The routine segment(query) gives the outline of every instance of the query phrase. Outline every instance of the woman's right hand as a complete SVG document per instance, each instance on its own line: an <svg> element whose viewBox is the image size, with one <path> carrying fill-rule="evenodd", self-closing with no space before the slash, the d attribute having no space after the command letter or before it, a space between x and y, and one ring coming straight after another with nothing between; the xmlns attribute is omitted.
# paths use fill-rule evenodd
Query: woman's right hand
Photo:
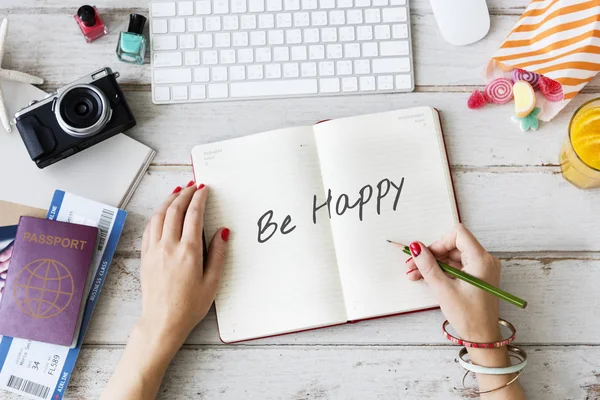
<svg viewBox="0 0 600 400"><path fill-rule="evenodd" d="M437 259L451 266L464 271L495 286L499 286L500 278L500 261L488 253L471 233L461 224L457 224L454 229L439 240L427 247L421 242L411 243L410 247L413 258L407 262L407 275L409 279L414 280L425 279L432 289L439 303L443 313L459 336L464 339L475 342L495 342L501 340L498 322L499 315L498 298L470 284L446 275L436 262Z"/></svg>

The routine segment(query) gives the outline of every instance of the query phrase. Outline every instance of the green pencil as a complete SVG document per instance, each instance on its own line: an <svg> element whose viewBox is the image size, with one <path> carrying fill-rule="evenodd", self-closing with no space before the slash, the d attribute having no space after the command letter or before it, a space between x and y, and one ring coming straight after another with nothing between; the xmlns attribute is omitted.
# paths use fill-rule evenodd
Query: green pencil
<svg viewBox="0 0 600 400"><path fill-rule="evenodd" d="M458 269L452 267L438 260L436 260L441 269L449 275L455 278L462 280L491 294L499 298L523 309L527 308L527 301L524 300L507 292L502 290ZM386 241L401 248L405 254L412 256L412 255L408 246L388 240Z"/></svg>

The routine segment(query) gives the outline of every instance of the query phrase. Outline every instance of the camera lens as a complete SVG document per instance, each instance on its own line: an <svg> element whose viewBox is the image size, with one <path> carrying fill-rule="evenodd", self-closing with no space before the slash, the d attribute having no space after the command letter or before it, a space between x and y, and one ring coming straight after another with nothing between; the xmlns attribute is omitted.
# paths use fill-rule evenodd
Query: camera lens
<svg viewBox="0 0 600 400"><path fill-rule="evenodd" d="M60 97L57 102L55 110L57 120L62 129L73 136L83 137L90 136L100 131L110 119L112 111L109 104L108 100L102 91L96 87L91 85L76 85L66 90Z"/></svg>

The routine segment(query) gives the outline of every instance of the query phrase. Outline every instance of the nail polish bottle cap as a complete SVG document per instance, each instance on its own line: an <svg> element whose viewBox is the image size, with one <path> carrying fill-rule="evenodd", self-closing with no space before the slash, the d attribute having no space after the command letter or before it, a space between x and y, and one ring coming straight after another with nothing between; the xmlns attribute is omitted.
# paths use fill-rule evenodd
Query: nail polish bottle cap
<svg viewBox="0 0 600 400"><path fill-rule="evenodd" d="M146 18L143 16L139 14L130 14L130 20L128 28L128 32L140 34L144 33L143 32L144 26L146 22Z"/></svg>
<svg viewBox="0 0 600 400"><path fill-rule="evenodd" d="M85 26L90 27L95 25L96 23L96 14L95 10L92 6L86 5L79 7L77 14L78 16Z"/></svg>

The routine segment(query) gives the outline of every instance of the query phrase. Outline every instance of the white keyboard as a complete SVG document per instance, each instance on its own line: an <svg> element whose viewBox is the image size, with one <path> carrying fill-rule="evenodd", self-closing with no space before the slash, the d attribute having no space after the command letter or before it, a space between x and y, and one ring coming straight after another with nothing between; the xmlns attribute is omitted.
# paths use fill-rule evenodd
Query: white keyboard
<svg viewBox="0 0 600 400"><path fill-rule="evenodd" d="M409 10L406 0L200 0L196 1L156 1L150 3L150 25L152 72L152 94L154 103L198 102L232 100L408 91L414 90Z"/></svg>

